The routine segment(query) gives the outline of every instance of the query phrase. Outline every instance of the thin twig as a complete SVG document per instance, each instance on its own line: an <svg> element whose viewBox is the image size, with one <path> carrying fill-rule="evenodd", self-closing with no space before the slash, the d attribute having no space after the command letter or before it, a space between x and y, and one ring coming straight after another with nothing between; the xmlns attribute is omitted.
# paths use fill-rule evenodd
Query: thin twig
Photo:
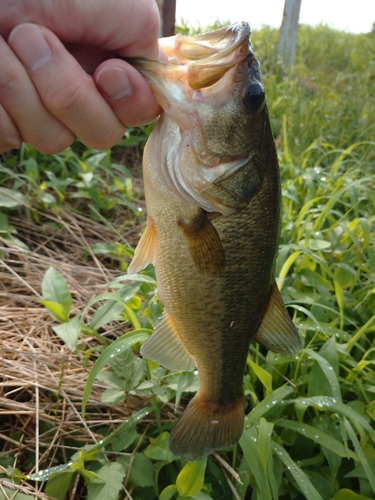
<svg viewBox="0 0 375 500"><path fill-rule="evenodd" d="M240 496L239 495L227 474L224 468L224 466L221 466L222 471L233 494L236 500L241 500Z"/></svg>
<svg viewBox="0 0 375 500"><path fill-rule="evenodd" d="M237 472L223 459L219 454L215 452L213 455L218 462L235 478L237 482L238 482L242 485L243 484Z"/></svg>
<svg viewBox="0 0 375 500"><path fill-rule="evenodd" d="M34 358L33 362L34 366L35 378L35 441L36 439L35 446L35 472L38 473L39 471L39 449L40 451L39 443L39 439L40 427L39 429L40 421L39 391L38 382L38 373L36 367L36 362Z"/></svg>
<svg viewBox="0 0 375 500"><path fill-rule="evenodd" d="M20 276L9 266L2 260L0 258L0 263L26 287L35 295L39 298L42 299L42 296Z"/></svg>

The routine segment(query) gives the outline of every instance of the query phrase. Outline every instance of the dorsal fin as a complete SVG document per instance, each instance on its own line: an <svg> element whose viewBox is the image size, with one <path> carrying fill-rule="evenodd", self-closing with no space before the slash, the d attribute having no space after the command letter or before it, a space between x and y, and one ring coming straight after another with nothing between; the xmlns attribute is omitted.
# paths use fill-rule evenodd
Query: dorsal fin
<svg viewBox="0 0 375 500"><path fill-rule="evenodd" d="M282 355L289 356L298 352L302 347L300 338L298 332L289 315L283 302L276 283L274 283L272 291L267 308L260 325L254 338L255 341L263 345L269 349Z"/></svg>
<svg viewBox="0 0 375 500"><path fill-rule="evenodd" d="M155 328L154 332L141 348L141 353L144 358L153 360L162 366L171 370L188 371L192 371L196 368L193 356L187 351L182 342L175 325L168 313L165 310Z"/></svg>
<svg viewBox="0 0 375 500"><path fill-rule="evenodd" d="M133 274L137 273L143 269L149 264L154 262L156 250L157 233L152 220L148 218L146 228L141 237L136 248L133 259L128 267L127 274Z"/></svg>

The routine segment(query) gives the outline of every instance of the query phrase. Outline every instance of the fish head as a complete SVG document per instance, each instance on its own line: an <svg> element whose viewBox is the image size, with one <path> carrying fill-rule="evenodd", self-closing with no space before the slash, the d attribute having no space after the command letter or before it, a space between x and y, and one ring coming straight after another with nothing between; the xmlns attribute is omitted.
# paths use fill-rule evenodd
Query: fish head
<svg viewBox="0 0 375 500"><path fill-rule="evenodd" d="M193 36L178 35L159 40L167 61L133 60L133 64L143 75L149 83L158 102L163 110L160 150L161 163L160 168L166 184L178 196L186 201L193 202L209 212L217 211L225 215L238 211L246 206L259 188L262 176L257 160L262 151L264 130L268 122L263 83L259 63L253 52L249 39L250 29L248 22L240 22L212 32Z"/></svg>

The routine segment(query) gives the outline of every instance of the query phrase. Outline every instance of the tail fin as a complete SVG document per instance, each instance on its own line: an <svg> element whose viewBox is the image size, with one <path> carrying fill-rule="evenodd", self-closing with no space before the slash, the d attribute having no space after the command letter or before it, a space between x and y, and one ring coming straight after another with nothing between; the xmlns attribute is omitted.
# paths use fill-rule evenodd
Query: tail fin
<svg viewBox="0 0 375 500"><path fill-rule="evenodd" d="M233 403L225 405L221 405L202 400L198 393L189 404L174 428L171 433L169 442L172 452L184 459L190 461L200 460L216 450L236 444L240 438L243 430L244 414L244 398L243 396Z"/></svg>

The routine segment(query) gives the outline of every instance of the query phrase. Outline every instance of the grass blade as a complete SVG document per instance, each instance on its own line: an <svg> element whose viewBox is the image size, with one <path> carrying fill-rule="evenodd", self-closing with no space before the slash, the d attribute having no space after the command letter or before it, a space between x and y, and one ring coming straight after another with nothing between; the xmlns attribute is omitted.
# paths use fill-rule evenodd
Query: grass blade
<svg viewBox="0 0 375 500"><path fill-rule="evenodd" d="M254 475L259 496L263 500L272 500L270 488L266 473L264 469L258 452L258 448L256 444L258 438L256 430L254 426L245 426L240 442L245 458L250 468Z"/></svg>
<svg viewBox="0 0 375 500"><path fill-rule="evenodd" d="M370 484L374 494L375 494L375 479L374 472L371 468L367 460L362 448L354 431L351 425L347 419L344 419L346 429L349 436L357 453L362 466L365 473Z"/></svg>
<svg viewBox="0 0 375 500"><path fill-rule="evenodd" d="M310 425L298 422L285 419L280 419L275 422L275 426L277 426L293 430L299 433L308 438L313 440L321 446L323 446L327 448L341 457L349 457L355 460L359 460L358 455L350 450L347 450L345 446L337 440L326 433Z"/></svg>
<svg viewBox="0 0 375 500"><path fill-rule="evenodd" d="M295 463L291 458L285 449L274 441L272 441L271 444L272 448L277 456L282 461L294 478L307 500L323 500L321 496L318 492L314 487L311 482L307 476Z"/></svg>

